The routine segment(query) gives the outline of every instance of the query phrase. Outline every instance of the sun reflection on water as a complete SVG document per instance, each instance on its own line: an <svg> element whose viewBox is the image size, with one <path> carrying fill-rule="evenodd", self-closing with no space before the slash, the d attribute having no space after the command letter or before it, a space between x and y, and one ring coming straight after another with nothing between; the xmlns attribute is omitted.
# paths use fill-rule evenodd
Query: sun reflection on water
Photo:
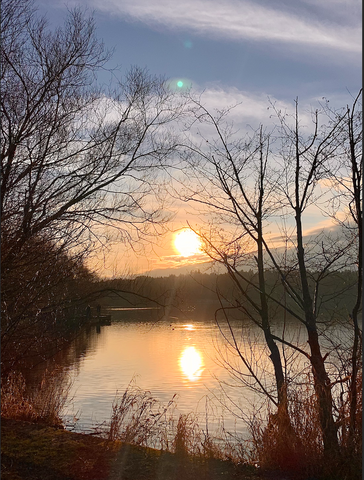
<svg viewBox="0 0 364 480"><path fill-rule="evenodd" d="M192 324L185 324L187 325L183 325L184 329L190 331L194 331L195 329L194 325Z"/></svg>
<svg viewBox="0 0 364 480"><path fill-rule="evenodd" d="M204 368L202 356L196 349L193 345L185 348L180 357L179 362L180 367L183 374L191 381L195 381L199 379L201 375Z"/></svg>

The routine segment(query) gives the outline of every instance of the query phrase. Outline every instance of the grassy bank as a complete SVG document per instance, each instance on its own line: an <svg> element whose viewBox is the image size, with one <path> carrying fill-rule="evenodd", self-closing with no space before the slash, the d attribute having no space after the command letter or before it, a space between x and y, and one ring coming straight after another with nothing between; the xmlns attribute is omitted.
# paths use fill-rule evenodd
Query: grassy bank
<svg viewBox="0 0 364 480"><path fill-rule="evenodd" d="M148 393L131 386L115 399L109 430L101 436L76 433L65 430L62 425L61 414L67 398L68 382L54 372L45 375L41 385L35 391L28 393L22 375L13 373L2 386L2 412L1 429L2 477L6 480L141 480L168 480L261 479L265 478L258 469L245 462L228 460L228 449L220 450L215 447L211 439L205 437L202 442L200 429L192 416L180 416L172 438L168 439L168 426L167 413L173 402L165 406L161 405ZM150 448L157 440L162 449Z"/></svg>
<svg viewBox="0 0 364 480"><path fill-rule="evenodd" d="M313 409L302 410L302 403L296 402L297 408L292 416L296 430L285 430L276 414L269 415L269 424L265 424L264 419L256 417L251 426L252 439L248 441L228 439L224 429L211 435L207 428L203 429L194 415L180 415L178 419L173 416L174 399L164 406L150 394L131 384L123 393L115 395L110 423L96 435L74 433L64 429L61 417L67 398L70 383L56 371L46 374L38 389L27 391L23 376L15 373L3 382L1 390L2 396L1 429L2 477L6 480L180 480L250 479L303 480L360 480L362 467L359 456L352 450L344 450L329 459L323 456L312 432L317 430L317 416Z"/></svg>
<svg viewBox="0 0 364 480"><path fill-rule="evenodd" d="M98 437L70 432L62 429L33 423L8 419L1 420L2 479L7 480L107 480L193 480L238 479L242 480L272 478L263 475L253 467L245 465L237 465L232 462L172 453L105 439Z"/></svg>

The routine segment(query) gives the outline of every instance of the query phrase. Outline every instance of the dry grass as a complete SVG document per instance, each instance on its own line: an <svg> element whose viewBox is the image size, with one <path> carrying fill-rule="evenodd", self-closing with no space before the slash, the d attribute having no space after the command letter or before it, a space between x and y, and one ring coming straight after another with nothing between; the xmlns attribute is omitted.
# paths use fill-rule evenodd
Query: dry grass
<svg viewBox="0 0 364 480"><path fill-rule="evenodd" d="M250 432L253 442L256 457L262 469L271 470L277 470L293 475L296 479L311 477L318 478L348 480L360 479L362 470L361 457L362 436L360 427L356 432L355 443L355 448L348 449L345 442L345 436L340 436L340 431L348 430L349 412L341 413L341 419L338 423L340 450L328 461L324 455L323 442L316 398L308 383L290 394L289 403L289 415L291 423L287 425L278 413L269 412L267 420L257 415L251 419ZM357 425L361 425L361 415L362 398L361 392L358 399L357 418ZM358 377L358 384L361 388L361 373ZM348 410L348 401L345 406Z"/></svg>
<svg viewBox="0 0 364 480"><path fill-rule="evenodd" d="M312 467L319 463L322 455L322 442L320 436L320 432L318 416L316 410L316 403L311 397L303 401L297 397L290 405L290 413L291 425L287 424L279 413L268 413L268 422L260 417L253 418L250 425L250 430L255 448L258 461L260 466L264 469L285 471L297 474L301 472L311 473Z"/></svg>
<svg viewBox="0 0 364 480"><path fill-rule="evenodd" d="M174 397L164 406L159 402L148 392L142 390L138 387L132 381L122 395L117 394L112 406L112 412L108 436L108 440L119 440L142 446L161 447L168 446L168 439L165 434L169 420L169 416L174 407Z"/></svg>
<svg viewBox="0 0 364 480"><path fill-rule="evenodd" d="M6 418L36 422L48 425L61 426L62 424L61 415L69 399L69 395L71 384L69 378L59 371L54 371L50 374L47 370L43 376L41 383L37 388L30 392L28 391L25 380L21 373L17 372L13 372L8 375L7 379L2 380L1 391L1 416Z"/></svg>
<svg viewBox="0 0 364 480"><path fill-rule="evenodd" d="M180 415L177 424L174 423L172 452L182 455L192 455L204 458L224 460L230 460L237 464L244 464L248 463L249 455L246 446L246 440L244 440L236 433L227 432L221 420L215 430L210 434L206 419L204 428L200 425L199 418L195 415L191 413L187 415Z"/></svg>
<svg viewBox="0 0 364 480"><path fill-rule="evenodd" d="M108 440L119 440L145 447L151 447L174 453L181 457L191 456L210 459L231 460L237 463L247 463L243 442L227 432L222 424L210 435L206 418L202 429L197 415L190 413L186 415L175 416L175 396L164 406L149 393L140 389L132 381L122 395L117 394L112 406L112 415L107 434Z"/></svg>
<svg viewBox="0 0 364 480"><path fill-rule="evenodd" d="M291 393L289 397L289 409L290 425L280 414L270 411L267 418L257 415L253 416L250 425L251 440L244 440L237 435L227 432L221 422L210 432L208 422L212 420L207 413L202 426L197 415L193 414L175 416L175 396L164 406L148 392L142 390L132 381L123 393L116 396L112 406L112 413L110 423L105 434L108 440L118 440L145 447L151 447L176 454L181 460L193 457L203 459L230 460L237 465L258 463L262 470L276 470L287 473L297 479L311 477L332 479L336 478L353 480L361 476L361 457L346 447L344 433L341 437L341 454L330 464L324 462L322 442L316 399L308 385ZM1 386L2 403L2 417L13 419L32 421L49 425L61 425L61 414L68 400L71 384L61 372L56 371L52 373L46 372L38 389L28 393L23 376L13 372ZM360 395L358 405L357 423L361 422L361 412L362 400ZM358 438L354 441L361 446L361 432L358 431ZM347 412L343 412L342 419L347 418ZM361 374L358 378L358 388L361 381ZM341 426L341 433L348 429Z"/></svg>
<svg viewBox="0 0 364 480"><path fill-rule="evenodd" d="M181 456L185 456L189 454L193 455L200 455L203 444L201 439L202 433L197 420L196 416L192 414L186 415L180 415L174 432L174 438L172 446L172 451L177 454Z"/></svg>

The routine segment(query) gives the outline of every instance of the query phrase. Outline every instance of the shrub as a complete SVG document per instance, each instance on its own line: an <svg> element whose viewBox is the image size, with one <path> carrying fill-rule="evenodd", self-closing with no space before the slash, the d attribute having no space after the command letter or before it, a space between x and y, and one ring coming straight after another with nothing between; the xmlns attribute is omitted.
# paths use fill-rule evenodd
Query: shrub
<svg viewBox="0 0 364 480"><path fill-rule="evenodd" d="M71 384L69 378L65 376L64 372L55 370L51 373L46 371L39 386L30 391L28 390L23 375L19 372L12 371L5 380L2 380L1 391L2 402L1 413L1 417L36 422L56 426L62 426L61 416L64 409L69 400L69 395Z"/></svg>

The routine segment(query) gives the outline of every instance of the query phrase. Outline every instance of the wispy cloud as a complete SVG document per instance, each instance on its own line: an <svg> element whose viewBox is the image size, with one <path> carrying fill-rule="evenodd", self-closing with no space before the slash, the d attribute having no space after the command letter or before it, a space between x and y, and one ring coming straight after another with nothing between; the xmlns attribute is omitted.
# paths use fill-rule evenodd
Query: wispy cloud
<svg viewBox="0 0 364 480"><path fill-rule="evenodd" d="M283 42L289 45L300 44L355 53L361 52L361 24L358 12L360 3L356 0L352 0L346 3L345 15L340 14L342 6L334 0L323 2L320 8L308 1L300 1L288 6L276 1L267 3L238 0L227 0L223 2L219 0L181 0L175 3L168 0L93 0L92 5L97 9L132 20L142 22L151 26L163 26L164 28L186 30L197 34L236 40L248 40L279 42ZM335 16L335 9L339 14Z"/></svg>
<svg viewBox="0 0 364 480"><path fill-rule="evenodd" d="M188 257L185 257L181 255L171 255L165 256L160 258L159 261L165 266L171 267L184 265L193 266L202 263L204 263L210 259L205 253L200 253L198 254L192 255Z"/></svg>
<svg viewBox="0 0 364 480"><path fill-rule="evenodd" d="M277 116L277 111L286 114L286 123L294 122L293 116L295 111L295 105L294 101L288 102L285 100L277 98L264 92L260 93L239 90L238 88L230 87L209 86L203 90L197 85L193 85L192 94L214 117L219 118L222 112L226 112L220 123L220 126L233 124L234 128L231 129L235 132L230 139L241 138L246 134L251 135L262 125L268 134L280 123ZM316 109L320 109L319 99L307 98L299 102L299 109L300 123L310 132L314 127L312 112ZM202 136L207 139L209 136L213 139L216 135L215 127L209 123L195 123L192 127L188 129L187 135L191 135L197 140ZM331 105L337 105L336 98L332 98ZM197 129L199 137L195 137ZM346 104L348 100L346 97Z"/></svg>
<svg viewBox="0 0 364 480"><path fill-rule="evenodd" d="M193 85L195 92L201 94L201 103L212 113L231 108L228 116L228 120L241 125L252 125L256 127L261 123L269 124L272 123L271 117L273 113L272 104L276 103L277 99L269 96L268 93L263 92L258 94L247 91L243 91L233 87L229 87L209 86L202 90L198 87ZM291 109L292 105L283 101L279 101L279 108L286 110Z"/></svg>

